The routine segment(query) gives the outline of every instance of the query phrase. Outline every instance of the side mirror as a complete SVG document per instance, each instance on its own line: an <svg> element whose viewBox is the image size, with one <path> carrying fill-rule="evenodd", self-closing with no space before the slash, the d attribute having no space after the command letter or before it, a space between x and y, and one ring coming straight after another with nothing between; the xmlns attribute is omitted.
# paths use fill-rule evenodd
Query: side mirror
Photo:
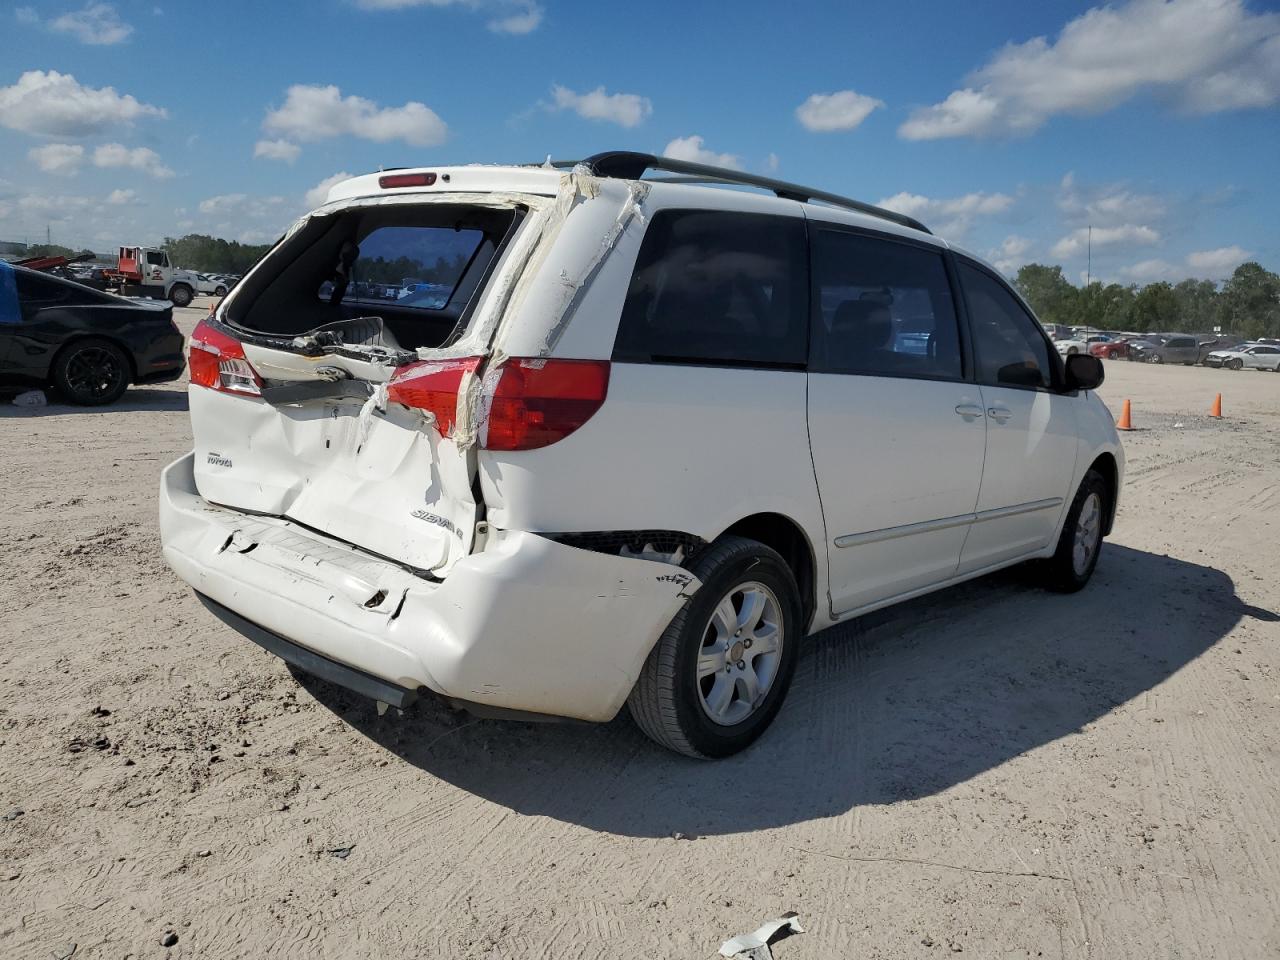
<svg viewBox="0 0 1280 960"><path fill-rule="evenodd" d="M1084 354L1075 354L1067 357L1065 367L1065 383L1068 390L1092 390L1100 386L1104 380L1104 367L1102 361L1095 356Z"/></svg>

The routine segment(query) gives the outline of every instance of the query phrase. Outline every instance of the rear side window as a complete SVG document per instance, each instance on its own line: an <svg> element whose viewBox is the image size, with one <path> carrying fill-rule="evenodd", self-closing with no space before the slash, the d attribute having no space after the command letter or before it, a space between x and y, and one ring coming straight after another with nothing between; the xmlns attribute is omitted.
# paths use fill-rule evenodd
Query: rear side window
<svg viewBox="0 0 1280 960"><path fill-rule="evenodd" d="M448 304L464 272L485 239L482 231L439 226L384 226L373 230L359 242L358 253L350 268L349 281L341 301L392 301L399 307L440 310ZM318 290L318 297L327 303L332 297L334 288L332 280L326 280Z"/></svg>
<svg viewBox="0 0 1280 960"><path fill-rule="evenodd" d="M818 228L813 236L814 329L809 369L820 372L939 378L961 378L962 364L957 315L942 253L881 238Z"/></svg>
<svg viewBox="0 0 1280 960"><path fill-rule="evenodd" d="M1189 338L1176 338L1168 341L1166 345L1170 348L1188 348L1196 346L1195 341Z"/></svg>
<svg viewBox="0 0 1280 960"><path fill-rule="evenodd" d="M984 384L1049 388L1052 382L1052 369L1048 347L1035 320L1024 310L1012 294L987 273L962 262L959 266L959 274L969 312L979 378Z"/></svg>
<svg viewBox="0 0 1280 960"><path fill-rule="evenodd" d="M615 361L790 367L803 368L807 347L807 294L806 245L803 221L797 218L718 211L668 210L654 214L645 235L625 302L615 344Z"/></svg>

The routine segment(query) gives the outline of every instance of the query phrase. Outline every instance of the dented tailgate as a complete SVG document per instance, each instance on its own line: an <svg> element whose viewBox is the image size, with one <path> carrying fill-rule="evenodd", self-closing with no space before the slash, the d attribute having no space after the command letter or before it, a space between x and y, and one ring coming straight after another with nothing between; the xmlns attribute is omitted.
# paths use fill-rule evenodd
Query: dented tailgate
<svg viewBox="0 0 1280 960"><path fill-rule="evenodd" d="M191 386L190 405L195 447L194 476L200 495L214 503L256 513L284 517L414 569L440 577L472 549L481 512L475 496L476 454L464 399L475 392L474 371L462 374L456 430L442 424L430 410L412 408L388 399L388 385L414 363L466 357L479 364L487 356L505 309L520 292L520 281L536 251L557 224L558 198L489 196L469 199L488 206L519 205L525 215L482 287L474 291L477 305L465 333L446 347L404 349L373 317L327 325L294 337L264 335L223 322L226 302L209 324L233 335L260 381L261 396ZM430 200L457 203L457 197Z"/></svg>

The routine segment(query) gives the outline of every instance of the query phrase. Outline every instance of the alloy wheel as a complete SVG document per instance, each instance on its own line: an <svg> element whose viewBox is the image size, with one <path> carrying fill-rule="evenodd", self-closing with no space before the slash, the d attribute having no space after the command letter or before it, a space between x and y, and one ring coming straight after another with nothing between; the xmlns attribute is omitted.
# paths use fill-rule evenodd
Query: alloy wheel
<svg viewBox="0 0 1280 960"><path fill-rule="evenodd" d="M87 346L78 350L68 358L66 369L66 384L77 400L91 402L107 397L118 390L127 373L114 351L98 346Z"/></svg>
<svg viewBox="0 0 1280 960"><path fill-rule="evenodd" d="M717 604L704 631L696 668L700 704L710 720L719 725L730 726L746 720L764 701L777 676L781 664L784 627L781 607L774 593L764 584L753 581L734 586Z"/></svg>
<svg viewBox="0 0 1280 960"><path fill-rule="evenodd" d="M1076 523L1072 556L1073 569L1078 576L1082 576L1088 571L1090 563L1097 551L1101 534L1101 500L1097 493L1090 493L1081 506Z"/></svg>

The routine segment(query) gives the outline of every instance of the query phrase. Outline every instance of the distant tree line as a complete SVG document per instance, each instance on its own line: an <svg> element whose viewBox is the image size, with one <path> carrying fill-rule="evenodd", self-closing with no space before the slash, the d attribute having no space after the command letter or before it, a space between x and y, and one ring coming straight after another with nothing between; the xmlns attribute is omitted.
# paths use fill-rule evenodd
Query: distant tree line
<svg viewBox="0 0 1280 960"><path fill-rule="evenodd" d="M171 262L185 268L207 273L222 273L242 275L267 252L271 244L253 245L197 234L190 234L179 238L165 237L162 245L169 253Z"/></svg>
<svg viewBox="0 0 1280 960"><path fill-rule="evenodd" d="M1141 286L1094 282L1080 288L1066 280L1061 267L1030 263L1020 268L1014 283L1043 323L1137 332L1209 332L1217 325L1225 332L1251 338L1280 336L1280 276L1251 261L1241 264L1221 286L1209 280L1186 279L1176 284L1162 281Z"/></svg>
<svg viewBox="0 0 1280 960"><path fill-rule="evenodd" d="M431 266L415 258L401 256L394 259L361 257L357 262L354 273L355 279L363 282L396 285L409 278L423 282L453 286L465 268L469 258L460 253L451 258L439 256Z"/></svg>

